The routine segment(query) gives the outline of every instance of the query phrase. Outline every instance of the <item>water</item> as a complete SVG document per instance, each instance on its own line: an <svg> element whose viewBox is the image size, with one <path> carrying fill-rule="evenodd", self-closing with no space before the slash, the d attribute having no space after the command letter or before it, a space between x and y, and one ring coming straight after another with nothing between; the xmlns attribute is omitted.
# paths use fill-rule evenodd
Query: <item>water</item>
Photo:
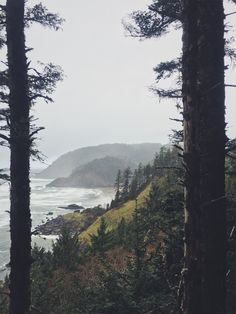
<svg viewBox="0 0 236 314"><path fill-rule="evenodd" d="M49 187L45 186L52 180L31 178L31 204L32 228L34 231L35 226L46 222L47 218L51 219L69 212L69 210L58 208L61 206L66 206L70 204L77 204L85 207L92 207L100 204L104 206L105 204L110 203L114 193L112 189L94 189L72 188L63 188ZM9 184L7 183L0 185L0 280L5 274L5 266L9 261L10 234L9 233L9 209ZM46 237L34 236L33 235L32 242L44 247L47 249L51 247L52 242L56 238L53 236ZM53 215L48 215L49 211L53 213Z"/></svg>

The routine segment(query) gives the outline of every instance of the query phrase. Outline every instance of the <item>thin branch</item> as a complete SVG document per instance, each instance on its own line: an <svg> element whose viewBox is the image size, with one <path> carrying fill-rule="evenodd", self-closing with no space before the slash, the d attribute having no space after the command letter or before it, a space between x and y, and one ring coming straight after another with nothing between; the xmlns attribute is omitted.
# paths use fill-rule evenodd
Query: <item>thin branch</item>
<svg viewBox="0 0 236 314"><path fill-rule="evenodd" d="M236 14L236 11L226 14L225 13L225 17L226 17Z"/></svg>
<svg viewBox="0 0 236 314"><path fill-rule="evenodd" d="M180 16L179 16L175 14L169 14L168 12L168 14L164 11L159 10L155 7L152 5L150 5L149 8L149 10L160 15L163 18L169 18L173 20L173 22L177 20L178 21L180 20Z"/></svg>
<svg viewBox="0 0 236 314"><path fill-rule="evenodd" d="M181 119L169 118L169 120L177 122L179 122L183 123L183 119Z"/></svg>
<svg viewBox="0 0 236 314"><path fill-rule="evenodd" d="M31 138L35 135L42 130L46 129L44 127L40 127L38 128L30 134L30 138Z"/></svg>
<svg viewBox="0 0 236 314"><path fill-rule="evenodd" d="M174 144L174 148L175 147L183 152L184 150L182 147L176 144Z"/></svg>
<svg viewBox="0 0 236 314"><path fill-rule="evenodd" d="M5 141L10 142L10 138L2 134L0 134L0 138L4 139Z"/></svg>
<svg viewBox="0 0 236 314"><path fill-rule="evenodd" d="M232 84L225 84L225 87L231 87L235 88L236 86L236 85Z"/></svg>
<svg viewBox="0 0 236 314"><path fill-rule="evenodd" d="M53 102L53 99L51 97L45 96L41 94L36 94L30 97L30 101L31 101L35 100L39 98L43 98L46 102Z"/></svg>

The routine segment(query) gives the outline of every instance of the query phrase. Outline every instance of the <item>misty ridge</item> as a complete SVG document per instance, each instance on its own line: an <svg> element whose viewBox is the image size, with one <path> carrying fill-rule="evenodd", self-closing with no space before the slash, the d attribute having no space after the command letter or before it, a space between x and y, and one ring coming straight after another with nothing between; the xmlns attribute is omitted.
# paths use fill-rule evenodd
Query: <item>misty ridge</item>
<svg viewBox="0 0 236 314"><path fill-rule="evenodd" d="M47 186L56 187L83 187L87 188L102 187L113 187L116 175L119 169L122 171L129 166L131 169L135 169L139 163L146 164L153 161L156 153L158 153L162 145L158 143L143 143L141 144L106 144L95 146L81 148L63 155L57 159L48 167L37 175L39 178L56 178Z"/></svg>

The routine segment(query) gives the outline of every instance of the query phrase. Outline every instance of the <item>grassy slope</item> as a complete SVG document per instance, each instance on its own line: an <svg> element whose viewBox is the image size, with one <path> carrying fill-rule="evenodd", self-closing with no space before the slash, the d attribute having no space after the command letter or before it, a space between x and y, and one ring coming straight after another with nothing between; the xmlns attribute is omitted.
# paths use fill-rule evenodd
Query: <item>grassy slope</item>
<svg viewBox="0 0 236 314"><path fill-rule="evenodd" d="M96 234L97 230L100 225L101 219L101 217L104 217L108 225L108 230L112 230L117 227L122 218L123 218L127 221L131 220L134 212L135 206L135 200L130 200L119 207L108 211L102 216L97 218L94 223L89 226L85 231L80 234L80 238L82 242L89 242L90 240L90 235L92 234ZM151 186L149 185L140 194L137 198L137 205L140 206L144 205L149 194Z"/></svg>
<svg viewBox="0 0 236 314"><path fill-rule="evenodd" d="M69 221L74 222L78 224L78 226L83 225L85 218L85 216L83 212L81 213L70 213L66 214L63 216L66 221Z"/></svg>
<svg viewBox="0 0 236 314"><path fill-rule="evenodd" d="M73 229L78 229L78 231L82 231L87 229L98 217L104 214L105 210L97 208L93 208L89 209L85 209L83 212L79 213L77 212L65 214L63 217L66 223L73 226Z"/></svg>

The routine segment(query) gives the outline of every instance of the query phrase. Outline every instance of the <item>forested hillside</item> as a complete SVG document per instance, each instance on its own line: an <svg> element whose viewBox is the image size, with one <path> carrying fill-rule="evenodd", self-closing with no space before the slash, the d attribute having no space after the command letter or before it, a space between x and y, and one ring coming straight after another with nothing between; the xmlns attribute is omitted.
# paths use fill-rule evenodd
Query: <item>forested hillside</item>
<svg viewBox="0 0 236 314"><path fill-rule="evenodd" d="M153 158L154 154L160 150L161 144L156 143L145 143L143 144L105 144L96 146L88 147L81 148L71 152L65 154L61 156L57 159L48 167L38 175L39 177L53 179L51 178L66 177L70 176L75 169L92 161L96 159L101 159L107 156L116 158L132 163L137 164L140 162L147 163Z"/></svg>
<svg viewBox="0 0 236 314"><path fill-rule="evenodd" d="M123 170L128 167L135 169L136 164L130 161L108 156L100 159L96 159L79 167L72 171L72 173L69 177L65 178L58 178L52 181L48 186L55 187L73 187L94 188L99 187L97 188L108 187L113 187L115 178L117 173L119 169Z"/></svg>
<svg viewBox="0 0 236 314"><path fill-rule="evenodd" d="M175 296L164 284L165 280L171 280L172 289L178 287L182 257L183 216L182 212L183 200L183 189L180 184L181 174L181 163L176 150L171 151L163 148L160 154L156 156L154 163L146 166L141 165L129 178L128 187L126 194L122 193L125 185L121 183L119 188L120 194L112 203L110 208L97 218L81 234L73 233L68 229L63 229L59 238L53 247L52 252L47 252L43 249L35 247L32 252L35 259L32 270L33 290L33 304L40 311L44 313L98 313L133 313L149 311L157 311L163 307L167 310L176 308ZM80 220L81 213L67 214L64 219L71 221ZM5 309L7 298L3 298L1 313L6 313ZM172 265L171 259L178 257L177 266ZM135 191L130 188L134 185L134 180L138 183ZM171 234L165 234L169 228L174 230ZM166 165L170 166L170 170L163 170ZM139 180L137 181L136 173L139 169ZM162 266L156 274L157 265ZM178 242L174 241L177 236ZM169 240L172 244L170 248Z"/></svg>
<svg viewBox="0 0 236 314"><path fill-rule="evenodd" d="M81 234L67 228L63 229L51 252L47 252L42 248L34 247L33 252L34 261L32 268L32 304L39 311L43 313L92 313L96 314L127 313L179 313L179 301L182 295L183 239L184 226L183 215L183 170L181 160L176 149L162 149L159 155L157 155L153 164L149 164L149 177L144 175L146 166L142 167L142 178L143 185L138 187L135 195L131 193L132 182L137 179L134 175L130 176L128 195L122 199L122 183L120 189L120 199L112 202L111 208L100 210L99 218L95 217ZM227 166L227 193L230 201L228 211L228 228L230 232L235 221L235 193L234 189L236 182L234 175L236 163L229 158ZM233 314L235 310L235 264L236 258L235 253L229 253L229 261L230 272L228 276L228 313ZM1 290L1 313L7 313L7 297L3 294L8 292L7 279ZM80 213L66 214L64 220L78 222L78 227L84 221Z"/></svg>

